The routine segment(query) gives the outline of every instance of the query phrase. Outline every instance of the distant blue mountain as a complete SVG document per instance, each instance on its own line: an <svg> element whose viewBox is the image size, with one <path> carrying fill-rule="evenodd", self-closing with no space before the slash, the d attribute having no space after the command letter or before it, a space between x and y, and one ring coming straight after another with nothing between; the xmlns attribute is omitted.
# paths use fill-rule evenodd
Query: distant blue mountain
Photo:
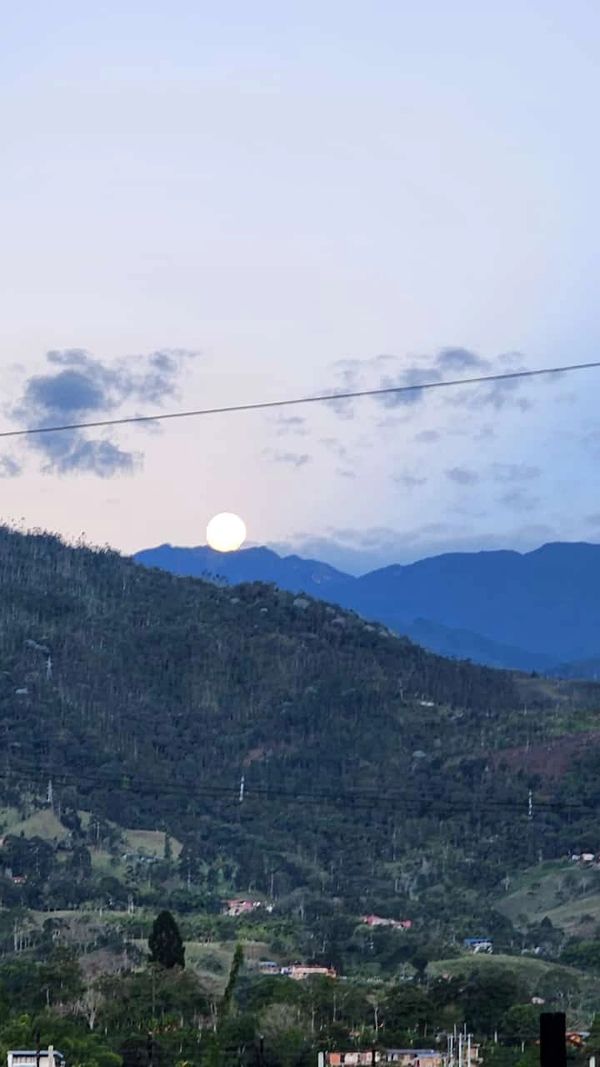
<svg viewBox="0 0 600 1067"><path fill-rule="evenodd" d="M225 555L205 547L181 548L165 545L137 553L137 562L183 575L221 577L230 582L255 581L271 582L291 592L301 592L351 608L366 618L378 620L440 654L471 659L496 666L584 675L596 668L600 655L600 545L581 543L553 543L526 554L510 551L444 554L405 566L393 565L356 578L326 564L296 556L281 557L267 548L252 548Z"/></svg>
<svg viewBox="0 0 600 1067"><path fill-rule="evenodd" d="M204 577L209 576L225 578L232 583L258 581L276 584L280 587L293 592L304 592L321 599L330 599L324 594L355 579L324 563L304 559L295 555L281 557L272 550L262 547L255 547L229 553L220 553L206 546L183 548L165 544L154 548L138 552L134 557L137 562L149 567L156 567L183 576Z"/></svg>

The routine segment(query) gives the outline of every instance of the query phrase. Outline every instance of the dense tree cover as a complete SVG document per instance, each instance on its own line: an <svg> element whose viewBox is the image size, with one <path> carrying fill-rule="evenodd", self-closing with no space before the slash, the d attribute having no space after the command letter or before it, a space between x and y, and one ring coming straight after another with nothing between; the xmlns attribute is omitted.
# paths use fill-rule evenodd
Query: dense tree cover
<svg viewBox="0 0 600 1067"><path fill-rule="evenodd" d="M62 951L47 959L0 964L0 1056L10 1047L35 1047L35 1042L52 1043L66 1054L70 1067L148 1067L150 1061L159 1067L260 1067L314 1067L317 1049L445 1046L445 1034L466 1024L486 1048L486 1057L494 1067L517 1067L525 1050L537 1040L540 1010L530 1003L530 992L522 982L501 969L479 968L465 975L391 984L338 981L320 976L299 983L284 977L259 976L244 965L243 952L237 948L223 994L209 993L193 971L150 963L138 969L86 981L74 957ZM598 1044L595 1026L590 1039L590 1049ZM498 1043L505 1051L504 1060L498 1053Z"/></svg>
<svg viewBox="0 0 600 1067"><path fill-rule="evenodd" d="M183 969L183 947L174 918L160 914L149 927L153 960L98 979L85 977L73 952L55 941L61 929L57 918L44 923L42 940L0 965L0 1050L34 1043L37 1034L66 1053L71 1067L112 1067L122 1061L125 1067L147 1067L148 1063L193 1067L309 1067L318 1049L434 1044L455 1027L469 1026L480 1041L500 1040L508 1055L501 1061L494 1045L489 1046L493 1063L508 1067L530 1067L521 1049L536 1040L537 1010L531 1003L532 992L544 994L548 1007L563 1007L569 984L557 969L547 972L544 988L528 983L496 964L478 965L463 974L433 978L426 974L426 958L437 954L435 945L408 939L403 942L413 970L411 980L392 983L335 980L319 976L301 983L282 976L260 976L245 966L242 946L237 947L222 994L205 986L193 971ZM198 919L183 920L195 932ZM344 930L336 932L344 949ZM168 938L152 936L167 930Z"/></svg>

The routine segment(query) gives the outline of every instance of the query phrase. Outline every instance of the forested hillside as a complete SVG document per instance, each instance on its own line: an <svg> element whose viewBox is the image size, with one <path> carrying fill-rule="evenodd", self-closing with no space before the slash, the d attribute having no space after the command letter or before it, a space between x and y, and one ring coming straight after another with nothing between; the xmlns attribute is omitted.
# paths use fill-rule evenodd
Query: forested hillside
<svg viewBox="0 0 600 1067"><path fill-rule="evenodd" d="M292 555L283 557L264 547L254 547L224 555L204 546L185 548L165 544L136 553L136 560L146 566L157 566L181 576L217 575L232 584L244 581L268 581L290 591L307 594L358 612L365 619L376 620L443 656L466 658L490 666L538 671L562 677L597 678L600 625L600 545L585 543L550 543L530 552L500 551L458 552L429 557L407 565L393 565L355 577L318 561Z"/></svg>
<svg viewBox="0 0 600 1067"><path fill-rule="evenodd" d="M2 788L6 804L18 808L25 795L43 802L51 779L53 808L76 821L81 810L92 823L165 830L182 840L181 871L190 887L253 889L278 899L300 889L343 899L353 910L376 907L434 916L439 930L462 926L467 892L469 917L505 874L540 855L561 855L579 836L593 833L589 808L578 809L577 750L561 777L545 782L518 754L553 737L587 730L586 761L594 750L598 693L593 686L549 682L441 659L379 627L315 601L256 584L229 588L143 569L111 552L68 547L49 535L21 535L4 528L0 535L0 723L3 745ZM535 818L528 818L528 787L534 787Z"/></svg>

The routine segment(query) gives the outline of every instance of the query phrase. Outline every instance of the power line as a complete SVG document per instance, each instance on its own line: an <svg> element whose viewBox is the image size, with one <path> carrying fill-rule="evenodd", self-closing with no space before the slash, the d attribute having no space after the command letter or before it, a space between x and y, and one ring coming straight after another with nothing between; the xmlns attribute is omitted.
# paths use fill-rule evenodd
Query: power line
<svg viewBox="0 0 600 1067"><path fill-rule="evenodd" d="M0 431L0 438L10 438L80 430L102 428L141 423L151 423L160 421L273 409L319 403L324 403L373 397L395 396L431 390L532 378L555 374L563 374L575 371L600 368L600 361L528 370L514 371L498 374L381 388L339 392L295 398L172 412L161 412L151 415L140 415L73 423L32 427L16 430Z"/></svg>
<svg viewBox="0 0 600 1067"><path fill-rule="evenodd" d="M298 789L288 790L275 786L250 786L245 783L244 802L265 805L276 802L341 806L354 808L365 806L372 810L390 808L421 815L428 813L435 815L440 804L444 812L486 814L510 813L528 815L528 793L512 798L473 795L465 800L441 795L424 797L400 793L385 786L377 790L348 788L332 792L312 792ZM152 795L186 799L193 802L212 800L239 804L239 785L223 785L159 781L148 778L137 780L125 769L120 773L107 775L81 770L75 773L53 769L53 782L68 785L77 784L90 790L109 787L134 796ZM537 813L566 813L583 815L597 813L598 803L574 802L540 796L536 801ZM37 781L42 785L46 782L49 768L40 763L33 764L21 761L0 773L0 780L22 780Z"/></svg>

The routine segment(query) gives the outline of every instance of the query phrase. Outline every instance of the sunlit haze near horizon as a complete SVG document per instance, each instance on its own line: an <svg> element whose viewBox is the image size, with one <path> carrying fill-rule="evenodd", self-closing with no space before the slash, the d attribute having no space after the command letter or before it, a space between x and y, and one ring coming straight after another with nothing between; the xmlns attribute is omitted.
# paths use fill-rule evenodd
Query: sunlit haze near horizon
<svg viewBox="0 0 600 1067"><path fill-rule="evenodd" d="M3 312L0 326L1 430L428 381L596 360L600 351L596 290L600 253L596 202L600 173L595 111L600 89L600 9L591 3L513 2L490 6L472 2L283 4L109 3L89 6L61 1L53 5L33 2L5 13L1 49ZM600 540L598 369L513 385L495 385L155 424L6 440L0 451L1 517L133 551L159 543L200 545L212 515L232 511L245 519L250 542L315 556L354 571L449 550L509 547L525 550L551 540Z"/></svg>

